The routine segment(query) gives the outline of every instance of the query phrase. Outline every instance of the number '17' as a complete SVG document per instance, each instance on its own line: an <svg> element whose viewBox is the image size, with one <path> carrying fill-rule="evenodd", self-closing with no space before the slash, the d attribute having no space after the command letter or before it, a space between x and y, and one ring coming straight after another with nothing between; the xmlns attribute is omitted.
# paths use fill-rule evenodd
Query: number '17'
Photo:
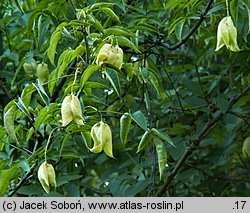
<svg viewBox="0 0 250 213"><path fill-rule="evenodd" d="M244 207L246 203L246 201L236 201L235 204L236 204L236 208L239 209L244 209Z"/></svg>

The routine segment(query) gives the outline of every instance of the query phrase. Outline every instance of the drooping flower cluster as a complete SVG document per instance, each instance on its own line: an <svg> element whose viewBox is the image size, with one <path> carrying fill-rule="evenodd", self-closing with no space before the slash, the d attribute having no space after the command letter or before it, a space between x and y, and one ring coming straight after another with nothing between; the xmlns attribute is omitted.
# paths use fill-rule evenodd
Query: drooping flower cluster
<svg viewBox="0 0 250 213"><path fill-rule="evenodd" d="M76 122L77 124L82 125L83 125L82 110L79 99L75 96L75 95L71 94L65 97L62 103L61 109L62 119L62 125L63 127L69 124L72 120Z"/></svg>
<svg viewBox="0 0 250 213"><path fill-rule="evenodd" d="M49 71L48 66L47 64L43 62L39 64L32 58L31 62L30 63L26 62L23 65L24 70L26 74L28 77L32 77L37 76L40 82L43 83L47 82L49 77Z"/></svg>
<svg viewBox="0 0 250 213"><path fill-rule="evenodd" d="M36 73L37 65L36 61L32 58L31 62L30 63L26 62L23 64L23 68L25 72L28 77L34 77Z"/></svg>
<svg viewBox="0 0 250 213"><path fill-rule="evenodd" d="M94 153L99 153L103 150L107 156L114 158L113 154L112 145L112 133L109 125L101 121L93 126L91 130L91 138L93 139L94 143L93 147L88 149ZM69 94L63 99L61 107L62 127L66 126L72 121L80 125L83 125L82 108L79 99L73 94ZM119 69L121 69L123 61L123 51L118 45L114 46L110 44L104 44L98 53L96 63L99 65L105 64L109 64ZM53 166L49 164L45 161L39 168L38 173L38 177L41 184L45 191L48 193L50 192L50 185L57 187L56 186L55 172ZM43 63L39 67L39 71L38 76L40 81L44 82L47 77L47 65ZM77 75L76 71L75 79L73 85L74 85ZM78 18L84 18L83 16Z"/></svg>
<svg viewBox="0 0 250 213"><path fill-rule="evenodd" d="M45 63L43 62L37 65L37 75L38 79L42 82L40 83L46 83L44 82L48 81L49 76L49 72L48 65Z"/></svg>
<svg viewBox="0 0 250 213"><path fill-rule="evenodd" d="M224 46L226 46L226 48L232 51L236 52L240 51L240 48L238 47L237 40L237 30L233 23L231 16L225 16L220 22L218 26L217 33L217 45L215 51L217 51Z"/></svg>
<svg viewBox="0 0 250 213"><path fill-rule="evenodd" d="M44 190L48 193L50 192L50 185L56 187L56 180L55 171L52 165L47 163L46 161L40 165L38 172L38 178Z"/></svg>
<svg viewBox="0 0 250 213"><path fill-rule="evenodd" d="M123 51L118 45L114 46L111 45L113 44L107 44L107 43L103 45L98 54L97 57L96 63L99 65L105 64L110 64L119 69L121 69L123 61Z"/></svg>
<svg viewBox="0 0 250 213"><path fill-rule="evenodd" d="M108 156L113 158L112 143L112 133L110 128L107 124L102 121L98 122L100 123L97 123L92 127L91 132L91 136L94 142L94 147L89 150L94 153L99 153L103 150L107 155Z"/></svg>

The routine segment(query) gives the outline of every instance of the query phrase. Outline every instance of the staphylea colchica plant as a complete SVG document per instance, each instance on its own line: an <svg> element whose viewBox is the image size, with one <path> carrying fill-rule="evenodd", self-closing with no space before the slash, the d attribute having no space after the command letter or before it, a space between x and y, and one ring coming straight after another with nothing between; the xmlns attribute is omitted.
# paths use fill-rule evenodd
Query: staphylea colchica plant
<svg viewBox="0 0 250 213"><path fill-rule="evenodd" d="M0 49L1 70L0 171L0 195L41 196L89 196L218 196L246 195L249 188L249 127L249 17L250 5L248 0L216 1L198 1L194 0L168 1L101 1L30 0L1 3L0 40L4 49Z"/></svg>

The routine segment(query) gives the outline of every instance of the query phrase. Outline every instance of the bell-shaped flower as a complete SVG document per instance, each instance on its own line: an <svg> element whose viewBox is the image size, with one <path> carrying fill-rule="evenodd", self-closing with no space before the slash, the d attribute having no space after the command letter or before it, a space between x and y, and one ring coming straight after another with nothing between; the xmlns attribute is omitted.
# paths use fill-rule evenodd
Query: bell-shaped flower
<svg viewBox="0 0 250 213"><path fill-rule="evenodd" d="M43 62L37 65L37 75L38 79L42 82L40 83L46 83L44 82L48 81L49 76L49 72L48 65L45 63Z"/></svg>
<svg viewBox="0 0 250 213"><path fill-rule="evenodd" d="M123 61L123 51L118 45L114 46L113 46L110 44L104 44L101 49L100 49L98 54L97 57L96 63L99 65L105 64L111 64L111 65L116 67L119 69L121 69Z"/></svg>
<svg viewBox="0 0 250 213"><path fill-rule="evenodd" d="M38 170L38 178L44 190L48 193L50 192L50 185L56 187L56 180L55 171L52 165L47 163L46 160L45 162L41 164Z"/></svg>
<svg viewBox="0 0 250 213"><path fill-rule="evenodd" d="M217 51L225 45L227 49L236 52L240 51L240 48L238 47L237 40L237 30L233 23L231 16L225 16L220 22L218 26L217 33L217 45L215 51Z"/></svg>
<svg viewBox="0 0 250 213"><path fill-rule="evenodd" d="M79 99L78 99L75 95L71 94L67 96L63 100L61 108L62 120L62 126L65 126L69 124L72 120L76 122L77 124L82 125L83 125L82 110Z"/></svg>
<svg viewBox="0 0 250 213"><path fill-rule="evenodd" d="M34 77L36 73L37 68L37 64L35 60L34 61L33 57L30 63L29 62L25 62L23 65L24 70L25 72L28 77Z"/></svg>
<svg viewBox="0 0 250 213"><path fill-rule="evenodd" d="M91 136L94 141L94 147L89 150L94 153L99 153L103 150L108 156L113 158L112 143L112 133L110 127L105 123L101 121L98 123L97 123L92 127L91 132Z"/></svg>
<svg viewBox="0 0 250 213"><path fill-rule="evenodd" d="M245 157L249 157L250 159L250 137L248 137L244 140L242 148L243 156Z"/></svg>

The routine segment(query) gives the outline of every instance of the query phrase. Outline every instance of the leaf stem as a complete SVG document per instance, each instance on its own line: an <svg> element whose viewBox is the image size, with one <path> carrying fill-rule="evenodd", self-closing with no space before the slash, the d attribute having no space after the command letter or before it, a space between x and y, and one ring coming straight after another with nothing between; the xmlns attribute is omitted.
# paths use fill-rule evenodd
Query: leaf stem
<svg viewBox="0 0 250 213"><path fill-rule="evenodd" d="M230 16L229 9L229 5L228 0L226 0L226 6L227 16Z"/></svg>
<svg viewBox="0 0 250 213"><path fill-rule="evenodd" d="M45 154L44 152L45 157L45 161L47 161L47 153L50 143L51 138L55 130L58 130L56 129L60 128L60 126L55 128L54 128L51 132L48 139L45 149Z"/></svg>
<svg viewBox="0 0 250 213"><path fill-rule="evenodd" d="M71 94L73 94L73 88L76 83L77 76L79 68L77 68L74 75L74 80L71 87Z"/></svg>

